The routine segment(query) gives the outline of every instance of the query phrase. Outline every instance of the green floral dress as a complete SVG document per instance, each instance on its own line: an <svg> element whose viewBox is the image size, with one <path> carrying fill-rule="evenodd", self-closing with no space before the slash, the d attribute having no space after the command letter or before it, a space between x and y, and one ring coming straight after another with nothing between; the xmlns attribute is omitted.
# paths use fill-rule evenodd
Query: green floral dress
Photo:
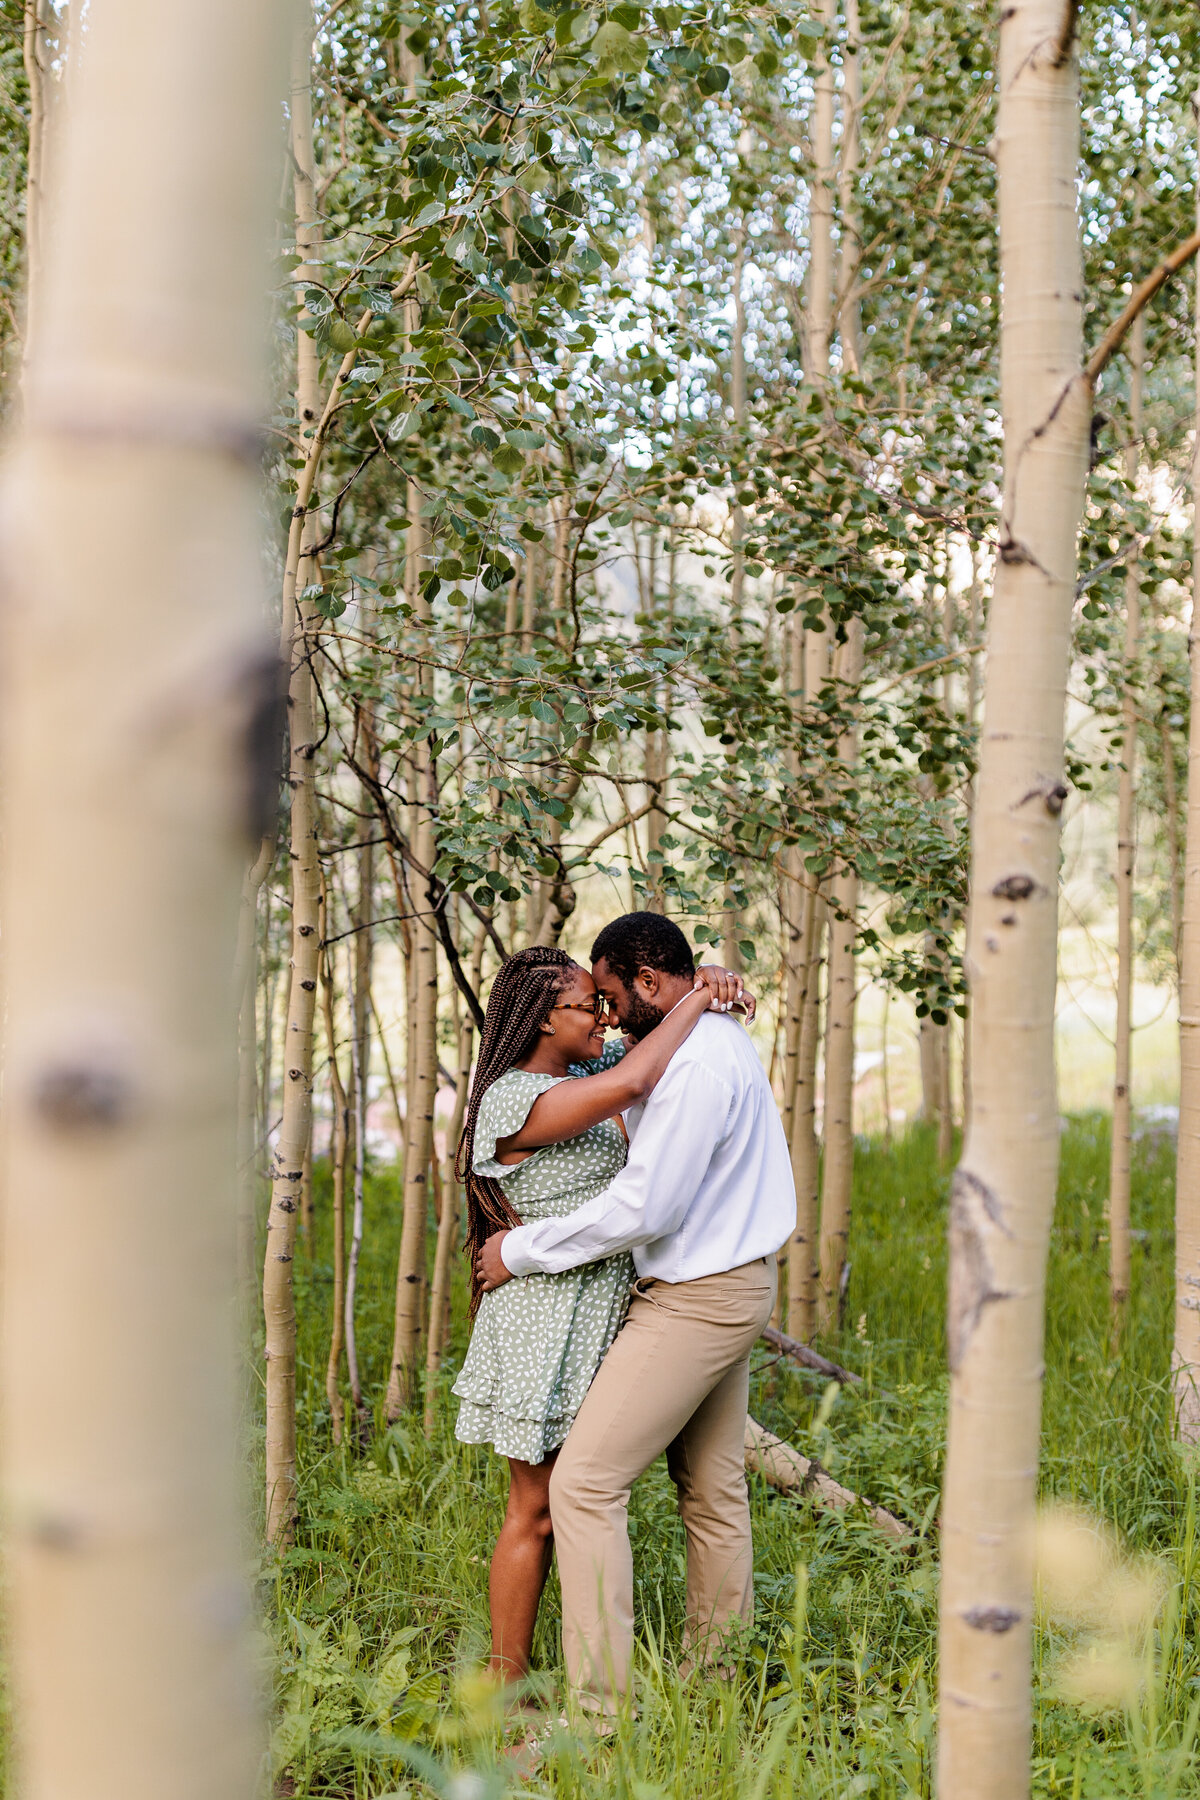
<svg viewBox="0 0 1200 1800"><path fill-rule="evenodd" d="M464 1365L452 1391L461 1401L455 1432L461 1442L491 1444L499 1454L536 1465L562 1444L601 1361L623 1321L634 1273L631 1256L622 1254L563 1273L518 1276L482 1297ZM479 1174L499 1181L523 1224L568 1214L603 1190L624 1165L628 1147L617 1123L605 1121L572 1140L539 1148L518 1165L507 1166L495 1161L496 1141L519 1130L538 1096L564 1078L514 1069L501 1076L483 1096L476 1127L473 1168Z"/></svg>

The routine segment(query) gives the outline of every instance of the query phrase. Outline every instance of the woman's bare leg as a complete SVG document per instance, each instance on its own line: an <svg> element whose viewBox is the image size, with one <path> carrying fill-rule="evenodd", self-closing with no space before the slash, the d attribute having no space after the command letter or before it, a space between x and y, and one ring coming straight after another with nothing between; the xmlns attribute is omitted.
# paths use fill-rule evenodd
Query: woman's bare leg
<svg viewBox="0 0 1200 1800"><path fill-rule="evenodd" d="M492 1557L489 1586L493 1650L488 1667L507 1682L521 1681L528 1673L536 1617L552 1556L553 1538L549 1504L549 1480L558 1451L538 1465L509 1459L510 1487L505 1518Z"/></svg>

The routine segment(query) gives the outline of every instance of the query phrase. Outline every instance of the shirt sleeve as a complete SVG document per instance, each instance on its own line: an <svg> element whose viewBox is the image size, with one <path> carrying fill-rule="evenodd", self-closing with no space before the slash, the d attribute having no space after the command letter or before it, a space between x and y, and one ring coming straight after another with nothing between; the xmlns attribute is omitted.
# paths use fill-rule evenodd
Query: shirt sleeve
<svg viewBox="0 0 1200 1800"><path fill-rule="evenodd" d="M562 1272L663 1237L679 1227L699 1188L724 1131L733 1095L728 1085L702 1063L670 1064L646 1104L625 1168L602 1193L569 1214L514 1229L505 1236L499 1254L513 1275Z"/></svg>

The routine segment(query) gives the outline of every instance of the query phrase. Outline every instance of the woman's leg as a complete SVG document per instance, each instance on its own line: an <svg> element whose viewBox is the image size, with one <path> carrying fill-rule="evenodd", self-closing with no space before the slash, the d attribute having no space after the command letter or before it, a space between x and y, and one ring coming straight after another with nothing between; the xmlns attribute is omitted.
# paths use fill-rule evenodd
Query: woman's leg
<svg viewBox="0 0 1200 1800"><path fill-rule="evenodd" d="M492 1635L490 1669L508 1681L521 1681L528 1673L536 1616L551 1561L553 1538L549 1504L549 1481L558 1451L537 1465L509 1458L510 1488L505 1518L493 1554L489 1583Z"/></svg>

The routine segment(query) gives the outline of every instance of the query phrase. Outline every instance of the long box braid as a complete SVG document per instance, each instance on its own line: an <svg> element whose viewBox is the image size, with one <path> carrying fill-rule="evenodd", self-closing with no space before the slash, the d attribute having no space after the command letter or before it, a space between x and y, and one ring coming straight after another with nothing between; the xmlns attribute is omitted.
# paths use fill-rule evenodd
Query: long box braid
<svg viewBox="0 0 1200 1800"><path fill-rule="evenodd" d="M475 1174L473 1167L475 1135L480 1104L489 1087L531 1052L541 1024L545 1023L577 964L561 949L536 946L513 953L499 968L490 991L476 1067L454 1165L466 1193L467 1231L465 1250L471 1269L470 1317L474 1317L481 1295L475 1271L475 1257L486 1238L498 1231L518 1226L521 1222L498 1181Z"/></svg>

